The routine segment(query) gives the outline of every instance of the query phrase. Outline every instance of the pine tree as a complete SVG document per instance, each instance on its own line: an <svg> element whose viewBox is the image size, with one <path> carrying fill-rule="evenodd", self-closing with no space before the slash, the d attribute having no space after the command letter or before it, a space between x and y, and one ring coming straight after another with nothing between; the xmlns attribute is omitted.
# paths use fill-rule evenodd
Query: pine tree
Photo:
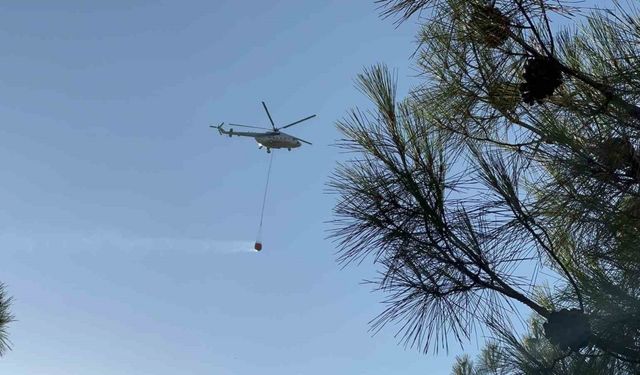
<svg viewBox="0 0 640 375"><path fill-rule="evenodd" d="M14 317L10 311L10 307L12 302L12 298L7 295L6 290L4 284L0 283L0 356L4 355L7 351L11 349L10 340L9 342L7 327L10 323L14 321Z"/></svg>
<svg viewBox="0 0 640 375"><path fill-rule="evenodd" d="M375 330L392 321L402 324L403 343L428 351L433 345L446 348L451 337L463 344L477 331L510 326L518 305L530 309L542 323L539 336L560 352L632 363L640 362L640 108L640 21L635 10L618 6L608 10L580 10L572 0L380 0L384 16L399 15L399 22L416 16L421 26L415 61L423 80L406 99L397 100L395 76L382 64L365 70L358 78L358 87L373 101L373 110L354 109L336 125L345 137L339 144L355 156L337 167L329 185L339 197L335 207L334 236L341 251L339 260L347 264L370 258L380 266L380 278L372 282L388 296L385 309L373 324ZM542 282L541 273L551 273L557 281L551 297L558 303L546 305L535 292ZM573 26L562 30L552 29L551 22L562 17Z"/></svg>
<svg viewBox="0 0 640 375"><path fill-rule="evenodd" d="M571 374L588 375L605 375L638 374L640 370L640 364L622 360L592 348L579 351L564 351L549 342L545 335L543 326L544 322L538 317L534 316L529 322L529 330L524 336L518 337L511 332L501 327L493 327L497 337L485 346L475 360L471 360L468 355L458 356L450 374L457 375L567 375Z"/></svg>

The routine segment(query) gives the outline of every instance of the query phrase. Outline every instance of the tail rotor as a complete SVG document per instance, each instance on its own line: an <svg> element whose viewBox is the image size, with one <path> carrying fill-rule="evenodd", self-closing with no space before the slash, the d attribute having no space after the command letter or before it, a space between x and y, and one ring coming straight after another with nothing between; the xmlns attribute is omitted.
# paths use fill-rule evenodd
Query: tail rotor
<svg viewBox="0 0 640 375"><path fill-rule="evenodd" d="M221 122L223 123L219 123L221 124L217 126L210 125L211 128L216 128L219 132L220 135L224 134L224 130L223 128L224 122Z"/></svg>

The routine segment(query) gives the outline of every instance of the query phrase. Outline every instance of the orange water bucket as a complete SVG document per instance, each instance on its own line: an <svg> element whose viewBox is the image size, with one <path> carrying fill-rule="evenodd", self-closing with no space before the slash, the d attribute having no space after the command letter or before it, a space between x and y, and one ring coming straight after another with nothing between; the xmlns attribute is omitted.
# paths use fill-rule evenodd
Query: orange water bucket
<svg viewBox="0 0 640 375"><path fill-rule="evenodd" d="M262 243L260 242L255 242L254 249L257 251L261 251L262 247Z"/></svg>

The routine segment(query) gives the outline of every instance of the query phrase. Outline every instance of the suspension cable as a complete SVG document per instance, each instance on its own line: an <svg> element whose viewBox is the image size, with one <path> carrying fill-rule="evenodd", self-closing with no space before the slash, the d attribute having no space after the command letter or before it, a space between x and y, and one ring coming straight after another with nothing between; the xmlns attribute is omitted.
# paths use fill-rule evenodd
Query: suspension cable
<svg viewBox="0 0 640 375"><path fill-rule="evenodd" d="M271 153L270 156L267 174L266 184L265 186L263 198L262 202L262 206L260 215L260 219L257 237L257 242L260 242L261 238L263 224L263 220L266 202L266 200L269 184L271 170L273 158L274 153Z"/></svg>

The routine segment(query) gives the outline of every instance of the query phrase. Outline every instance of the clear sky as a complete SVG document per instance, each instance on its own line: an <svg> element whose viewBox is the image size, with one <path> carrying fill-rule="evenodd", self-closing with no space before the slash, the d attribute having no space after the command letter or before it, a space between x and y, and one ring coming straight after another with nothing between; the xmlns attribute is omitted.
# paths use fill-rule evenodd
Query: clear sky
<svg viewBox="0 0 640 375"><path fill-rule="evenodd" d="M362 374L448 374L453 355L424 355L397 345L393 326L372 337L367 322L382 310L383 295L373 293L359 281L374 274L370 264L341 270L335 262L335 247L326 237L335 197L325 193L327 178L342 155L331 145L339 136L333 124L350 108L368 102L354 87L353 78L365 67L381 61L398 70L401 93L416 79L409 60L415 28L410 22L396 29L391 20L381 20L372 1L141 1L38 1L5 2L0 9L0 170L3 178L0 187L0 278L15 298L13 310L18 320L9 327L14 349L0 360L0 373L16 375L217 374L225 375ZM207 126L223 121L267 125L260 101L266 101L277 124L288 123L314 113L319 116L291 129L290 133L315 143L290 152L276 152L265 216L262 253L249 252L256 235L268 157L252 140L222 137Z"/></svg>

